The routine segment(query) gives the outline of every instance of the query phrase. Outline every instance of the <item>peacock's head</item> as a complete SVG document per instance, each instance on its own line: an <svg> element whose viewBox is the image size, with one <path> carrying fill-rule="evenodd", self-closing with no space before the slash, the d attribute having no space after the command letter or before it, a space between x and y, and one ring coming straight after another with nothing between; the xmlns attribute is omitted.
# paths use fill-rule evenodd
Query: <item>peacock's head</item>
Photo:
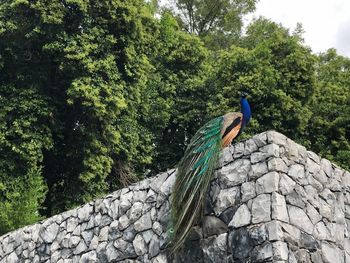
<svg viewBox="0 0 350 263"><path fill-rule="evenodd" d="M242 91L241 94L241 98L243 99L247 97L248 96L248 92L246 91Z"/></svg>

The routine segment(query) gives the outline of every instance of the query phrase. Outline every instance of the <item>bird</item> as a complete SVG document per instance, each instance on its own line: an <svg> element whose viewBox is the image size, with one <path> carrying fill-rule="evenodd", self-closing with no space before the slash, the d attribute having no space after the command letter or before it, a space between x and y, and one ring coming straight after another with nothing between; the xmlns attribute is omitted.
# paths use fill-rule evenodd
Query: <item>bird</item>
<svg viewBox="0 0 350 263"><path fill-rule="evenodd" d="M178 164L176 177L171 196L171 216L168 231L171 254L175 254L181 247L185 241L192 227L198 223L202 218L204 213L203 209L208 188L219 160L222 149L230 145L233 140L240 134L249 122L251 118L251 109L247 99L247 94L242 92L240 100L241 112L230 112L222 116L217 117L211 120L201 127L194 135L186 149L184 155Z"/></svg>

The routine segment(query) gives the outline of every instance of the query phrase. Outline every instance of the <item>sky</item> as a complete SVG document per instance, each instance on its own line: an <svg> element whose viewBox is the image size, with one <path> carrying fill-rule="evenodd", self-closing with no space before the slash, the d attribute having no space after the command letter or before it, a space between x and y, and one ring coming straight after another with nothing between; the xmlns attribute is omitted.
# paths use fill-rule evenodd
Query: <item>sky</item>
<svg viewBox="0 0 350 263"><path fill-rule="evenodd" d="M259 0L256 11L245 19L249 22L254 17L263 16L283 25L283 26L291 29L292 32L298 21L303 25L305 44L309 46L316 53L323 52L330 48L336 48L339 54L350 57L350 0Z"/></svg>

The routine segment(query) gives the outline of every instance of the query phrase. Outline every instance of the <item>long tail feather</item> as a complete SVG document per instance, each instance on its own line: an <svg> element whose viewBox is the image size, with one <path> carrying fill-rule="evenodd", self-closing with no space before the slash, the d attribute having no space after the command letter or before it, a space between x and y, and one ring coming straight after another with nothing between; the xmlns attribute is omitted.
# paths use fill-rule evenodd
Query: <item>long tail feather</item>
<svg viewBox="0 0 350 263"><path fill-rule="evenodd" d="M209 184L218 162L221 148L221 128L224 117L219 117L209 122L200 129L195 135L188 146L183 157L178 166L177 177L173 188L172 201L172 224L170 228L171 234L171 247L173 253L177 251L183 243L188 235L192 226L196 224L203 212L203 206Z"/></svg>

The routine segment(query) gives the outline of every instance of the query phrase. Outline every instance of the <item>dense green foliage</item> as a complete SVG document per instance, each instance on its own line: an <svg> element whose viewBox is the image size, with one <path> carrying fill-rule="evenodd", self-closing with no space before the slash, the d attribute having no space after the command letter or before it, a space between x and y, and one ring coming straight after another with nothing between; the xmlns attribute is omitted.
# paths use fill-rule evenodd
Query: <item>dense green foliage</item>
<svg viewBox="0 0 350 263"><path fill-rule="evenodd" d="M218 0L214 1L208 0L175 0L176 9L173 9L179 23L187 32L197 34L206 44L209 49L219 49L226 48L237 41L241 34L243 23L243 15L254 11L257 0Z"/></svg>
<svg viewBox="0 0 350 263"><path fill-rule="evenodd" d="M209 119L227 112L239 110L238 99L241 90L249 90L253 119L246 132L246 136L269 129L276 129L344 167L350 169L350 59L340 56L333 49L316 56L303 43L300 27L294 33L262 17L251 23L245 35L241 35L242 16L254 9L256 1L222 1L222 8L215 6L216 14L214 22L200 29L189 30L184 15L175 16L168 11L163 13L157 19L155 2L111 0L92 1L86 0L5 0L0 3L0 234L70 208L125 185L147 174L152 174L173 166L178 162L195 131ZM184 13L190 2L195 6L196 21L201 21L208 10L208 1L178 1ZM186 33L183 28L195 34Z"/></svg>

